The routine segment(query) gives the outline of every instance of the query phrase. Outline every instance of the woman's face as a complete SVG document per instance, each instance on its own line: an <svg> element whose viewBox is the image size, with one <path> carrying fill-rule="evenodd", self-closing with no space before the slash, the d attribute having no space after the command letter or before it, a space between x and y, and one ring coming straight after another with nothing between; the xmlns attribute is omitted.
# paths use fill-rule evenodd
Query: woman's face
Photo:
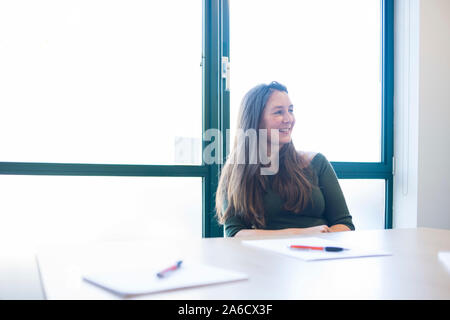
<svg viewBox="0 0 450 320"><path fill-rule="evenodd" d="M270 97L264 109L259 128L262 129L267 129L268 142L270 142L271 132L274 130L278 131L279 135L279 143L280 147L285 144L291 142L291 135L295 122L292 103L289 98L288 94L285 92L275 90Z"/></svg>

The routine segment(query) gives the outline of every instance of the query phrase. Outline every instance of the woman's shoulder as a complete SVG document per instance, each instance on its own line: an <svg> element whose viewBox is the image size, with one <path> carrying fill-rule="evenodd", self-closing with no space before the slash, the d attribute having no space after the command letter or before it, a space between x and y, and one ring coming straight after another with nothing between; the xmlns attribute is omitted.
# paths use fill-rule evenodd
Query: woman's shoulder
<svg viewBox="0 0 450 320"><path fill-rule="evenodd" d="M305 161L306 165L309 166L312 162L316 160L317 156L321 154L319 152L309 151L297 150L297 152L301 158Z"/></svg>
<svg viewBox="0 0 450 320"><path fill-rule="evenodd" d="M328 161L326 157L321 153L320 152L306 151L297 151L298 153L302 158L304 162L304 166L307 167L311 167L315 170L321 170L325 167L326 167Z"/></svg>

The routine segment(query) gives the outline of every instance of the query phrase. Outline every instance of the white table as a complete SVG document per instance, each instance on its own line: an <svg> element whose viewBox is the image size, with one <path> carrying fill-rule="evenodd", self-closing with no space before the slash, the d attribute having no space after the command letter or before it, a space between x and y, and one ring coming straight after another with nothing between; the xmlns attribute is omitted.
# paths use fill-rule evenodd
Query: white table
<svg viewBox="0 0 450 320"><path fill-rule="evenodd" d="M450 230L419 228L411 229L360 231L320 234L316 236L345 243L363 245L392 252L391 256L370 257L307 262L268 251L241 245L241 239L229 238L187 239L161 239L149 242L107 244L111 248L117 245L118 253L137 246L151 254L158 254L168 250L174 255L181 254L199 262L247 273L250 279L236 282L174 291L143 296L139 299L207 299L268 299L273 300L288 299L450 299L450 271L438 257L438 252L450 252ZM9 279L1 282L0 299L33 299L46 298L41 286L36 260L31 256L29 259L16 260L15 267L8 268L2 263L0 270L0 279ZM83 250L83 246L51 247L58 256L58 262L62 269L76 266L76 252ZM93 297L83 297L67 294L66 299L88 299ZM67 282L71 279L60 279ZM116 298L112 295L105 298Z"/></svg>

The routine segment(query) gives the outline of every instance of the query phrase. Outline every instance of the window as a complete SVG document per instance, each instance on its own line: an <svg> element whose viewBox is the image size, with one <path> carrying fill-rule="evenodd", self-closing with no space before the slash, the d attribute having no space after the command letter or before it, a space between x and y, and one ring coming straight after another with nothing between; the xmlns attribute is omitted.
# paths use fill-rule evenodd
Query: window
<svg viewBox="0 0 450 320"><path fill-rule="evenodd" d="M1 116L0 137L1 161L118 164L188 164L201 165L202 73L200 66L202 47L202 5L184 1L166 2L96 0L92 1L22 1L0 3L0 58Z"/></svg>
<svg viewBox="0 0 450 320"><path fill-rule="evenodd" d="M0 2L0 195L0 239L5 243L36 245L53 241L133 240L162 236L200 237L205 234L203 223L203 191L209 184L208 170L201 163L203 99L202 95L203 11L201 2L174 1L168 2L90 0L82 1L19 0Z"/></svg>
<svg viewBox="0 0 450 320"><path fill-rule="evenodd" d="M293 139L298 148L305 150L320 150L332 161L352 161L377 162L381 160L381 55L381 28L380 1L374 0L369 1L349 0L298 1L284 0L275 2L268 0L250 0L246 1L233 1L230 14L230 53L232 61L231 122L231 129L234 129L234 124L241 99L250 88L262 82L268 83L275 80L286 85L294 104L297 121L293 134Z"/></svg>
<svg viewBox="0 0 450 320"><path fill-rule="evenodd" d="M340 179L339 183L346 199L347 205L352 217L353 222L358 230L383 229L385 225L385 180L377 179Z"/></svg>
<svg viewBox="0 0 450 320"><path fill-rule="evenodd" d="M183 238L200 238L202 234L202 178L170 177L128 177L74 176L4 175L0 180L0 192L2 199L0 206L1 217L0 232L0 241L18 246L28 247L59 242L74 243L100 241L120 241L151 240L177 236Z"/></svg>
<svg viewBox="0 0 450 320"><path fill-rule="evenodd" d="M297 148L322 151L331 161L340 179L356 179L360 185L372 178L379 194L381 180L386 184L384 200L376 203L385 207L385 227L391 227L392 185L392 42L393 0L371 1L257 1L235 1L219 0L162 2L107 0L78 1L20 0L0 3L0 190L6 199L0 202L1 235L7 235L16 230L15 238L25 242L44 242L55 236L73 242L83 233L87 240L143 238L184 227L184 236L222 236L222 229L214 220L214 199L221 163L204 163L201 153L211 141L201 135L209 129L217 129L225 133L236 119L236 107L244 92L257 82L276 80L286 84L297 107ZM305 134L317 127L314 123L326 112L335 122L322 125L323 136ZM231 88L227 87L222 74L222 57L229 57L231 62ZM265 36L277 37L281 50L264 50ZM217 150L219 159L225 159L229 141L224 134ZM47 225L49 231L40 233L31 226ZM70 224L80 226L69 232L64 232ZM329 98L334 98L336 108L330 108ZM343 188L350 198L354 188ZM332 35L326 26L333 25ZM326 142L331 135L333 144Z"/></svg>

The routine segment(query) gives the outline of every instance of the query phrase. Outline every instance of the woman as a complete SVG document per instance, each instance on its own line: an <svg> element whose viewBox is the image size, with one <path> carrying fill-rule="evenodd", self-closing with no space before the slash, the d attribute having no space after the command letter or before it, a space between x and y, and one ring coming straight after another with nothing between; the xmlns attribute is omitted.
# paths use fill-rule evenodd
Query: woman
<svg viewBox="0 0 450 320"><path fill-rule="evenodd" d="M279 159L278 170L274 175L261 174L261 169L268 167L261 161L243 163L237 160L244 152L247 160L250 156L248 143L239 143L236 135L233 149L222 171L216 195L216 209L219 222L225 225L225 236L282 235L291 235L354 230L354 226L335 173L329 161L320 153L300 152L295 149L291 136L295 121L292 105L286 87L276 82L262 84L255 87L246 94L242 102L238 118L238 127L244 131L252 130L267 129L267 147L269 159ZM278 145L271 138L273 133L278 133L279 139Z"/></svg>

